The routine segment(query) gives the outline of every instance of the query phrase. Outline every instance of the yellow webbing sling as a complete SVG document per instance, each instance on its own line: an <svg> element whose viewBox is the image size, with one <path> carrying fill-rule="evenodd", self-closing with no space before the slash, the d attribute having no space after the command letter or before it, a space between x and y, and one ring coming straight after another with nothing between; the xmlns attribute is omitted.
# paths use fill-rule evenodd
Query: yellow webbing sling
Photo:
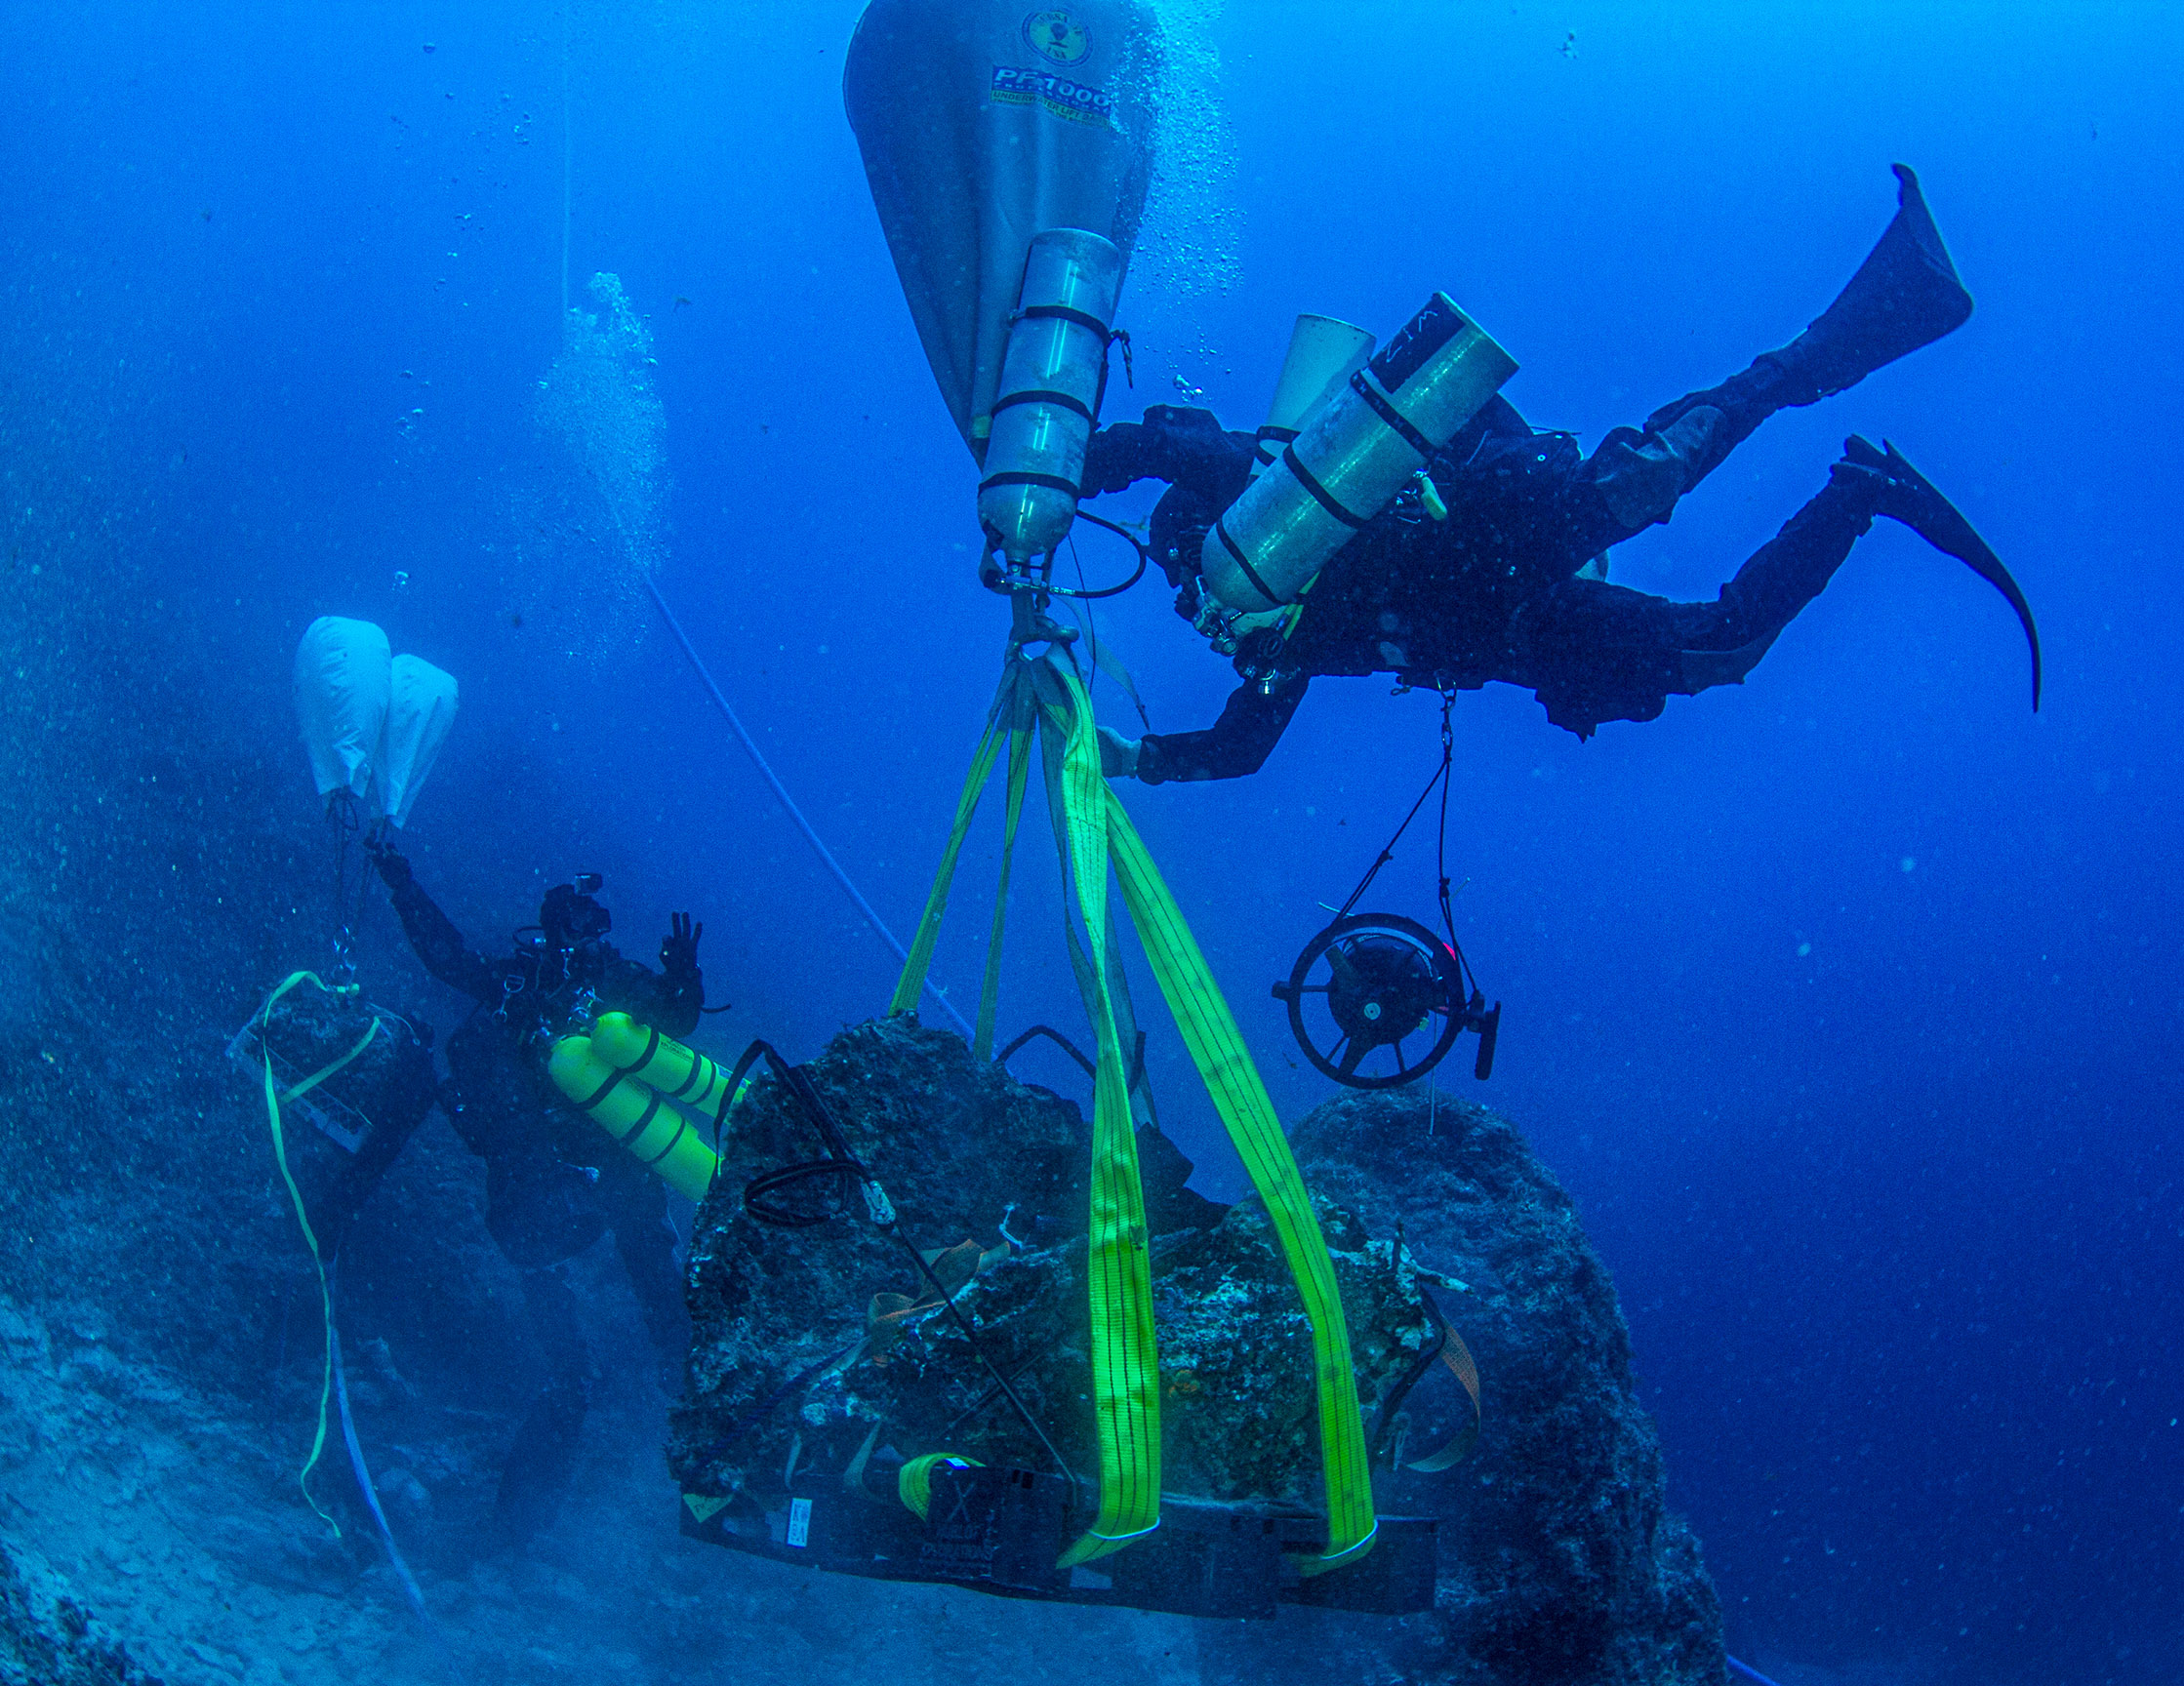
<svg viewBox="0 0 2184 1686"><path fill-rule="evenodd" d="M274 1079L269 1037L272 1008L288 993L305 982L328 994L354 996L356 985L331 986L307 970L290 974L268 996L259 1015L263 1095L276 1161L314 1264L322 1299L322 1319L325 1339L321 1390L313 1444L298 1482L310 1506L340 1538L340 1527L310 1492L307 1479L321 1457L327 1433L329 1402L333 1384L333 1327L330 1290L323 1257L301 1192L289 1167L281 1107L316 1088L360 1057L384 1025L384 1021L376 1011L366 1031L344 1054L283 1092Z"/></svg>
<svg viewBox="0 0 2184 1686"><path fill-rule="evenodd" d="M1160 1466L1157 1369L1143 1200L1117 1016L1129 1011L1116 958L1109 893L1110 866L1183 1038L1269 1212L1312 1326L1330 1540L1326 1554L1298 1564L1308 1576L1337 1567L1368 1551L1375 1528L1364 1434L1345 1319L1330 1259L1298 1168L1242 1038L1170 893L1100 769L1092 706L1072 665L1047 657L1030 662L1013 642L1001 684L958 804L955 821L890 1011L916 1006L966 834L1005 740L1011 754L1006 847L1013 844L1031 732L1044 727L1044 756L1067 886L1072 887L1088 942L1069 943L1097 1041L1089 1246L1093 1389L1101 1466L1100 1511L1091 1529L1062 1558L1069 1565L1105 1555L1157 1525ZM989 1038L1002 918L997 907L979 1025Z"/></svg>
<svg viewBox="0 0 2184 1686"><path fill-rule="evenodd" d="M1118 798L1106 791L1114 863L1124 902L1187 1048L1264 1204L1306 1308L1312 1331L1329 1539L1327 1554L1298 1565L1309 1576L1336 1567L1368 1551L1376 1528L1365 1437L1347 1325L1331 1259L1299 1169L1261 1078L1194 939Z"/></svg>

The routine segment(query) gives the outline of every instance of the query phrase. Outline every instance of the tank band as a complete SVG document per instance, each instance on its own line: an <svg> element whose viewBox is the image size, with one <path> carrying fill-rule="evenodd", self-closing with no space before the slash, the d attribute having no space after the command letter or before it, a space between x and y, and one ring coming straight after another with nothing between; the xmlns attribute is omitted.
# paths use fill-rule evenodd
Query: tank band
<svg viewBox="0 0 2184 1686"><path fill-rule="evenodd" d="M1075 499L1080 496L1080 489L1076 484L1057 476L1029 472L1001 472L989 477L981 482L979 490L982 494L989 489L1018 485L1034 486L1061 491Z"/></svg>
<svg viewBox="0 0 2184 1686"><path fill-rule="evenodd" d="M622 1081L623 1073L610 1067L610 1076L590 1096L578 1102L577 1104L587 1112L605 1099L615 1086Z"/></svg>
<svg viewBox="0 0 2184 1686"><path fill-rule="evenodd" d="M1069 393L1050 389L1029 389L1002 395L996 399L991 413L996 416L1009 408L1030 403L1046 403L1068 410L1090 422L1095 421L1091 411L1081 400Z"/></svg>
<svg viewBox="0 0 2184 1686"><path fill-rule="evenodd" d="M666 1092L670 1099L681 1099L695 1088L701 1075L710 1064L707 1058L687 1049L691 1056L691 1063L683 1082L671 1090Z"/></svg>
<svg viewBox="0 0 2184 1686"><path fill-rule="evenodd" d="M657 1028L648 1026L648 1040L638 1060L619 1069L631 1073L640 1072L648 1068L658 1052L661 1038Z"/></svg>
<svg viewBox="0 0 2184 1686"><path fill-rule="evenodd" d="M1354 530L1362 530L1368 523L1368 518L1352 513L1304 466L1292 445L1284 450L1281 460L1302 486L1330 515Z"/></svg>
<svg viewBox="0 0 2184 1686"><path fill-rule="evenodd" d="M1435 446L1368 381L1361 371L1352 376L1350 384L1388 426L1400 435L1423 460L1430 461L1435 454Z"/></svg>
<svg viewBox="0 0 2184 1686"><path fill-rule="evenodd" d="M1018 320L1059 320L1084 328L1096 334L1105 341L1110 332L1109 326L1090 314L1069 306L1057 305L1028 305L1018 312Z"/></svg>
<svg viewBox="0 0 2184 1686"><path fill-rule="evenodd" d="M647 1105L631 1128L616 1137L618 1143L627 1145L634 1143L650 1125L664 1103L657 1094L651 1096Z"/></svg>
<svg viewBox="0 0 2184 1686"><path fill-rule="evenodd" d="M689 1128L688 1119L681 1119L678 1114L678 1128L659 1153L648 1158L644 1158L639 1161L648 1166L657 1166L672 1151Z"/></svg>
<svg viewBox="0 0 2184 1686"><path fill-rule="evenodd" d="M1227 531L1224 520L1217 520L1215 531L1230 555L1253 586L1267 601L1270 607L1278 605L1282 600L1267 583L1254 568Z"/></svg>
<svg viewBox="0 0 2184 1686"><path fill-rule="evenodd" d="M1299 429L1274 426L1270 424L1260 428L1256 434L1254 454L1255 461L1263 467L1272 465L1275 459L1269 443L1287 445L1299 436Z"/></svg>

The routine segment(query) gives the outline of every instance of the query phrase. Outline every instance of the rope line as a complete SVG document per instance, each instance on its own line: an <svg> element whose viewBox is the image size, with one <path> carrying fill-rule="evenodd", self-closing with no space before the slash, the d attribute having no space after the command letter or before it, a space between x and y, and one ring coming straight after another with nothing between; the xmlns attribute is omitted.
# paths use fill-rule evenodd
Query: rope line
<svg viewBox="0 0 2184 1686"><path fill-rule="evenodd" d="M693 668L736 737L794 823L868 923L899 960L907 964L910 953L858 888L799 808L722 692L654 581L647 574L646 584L666 623L676 638ZM967 1039L975 1035L975 1027L939 987L926 979L922 991L943 1009Z"/></svg>

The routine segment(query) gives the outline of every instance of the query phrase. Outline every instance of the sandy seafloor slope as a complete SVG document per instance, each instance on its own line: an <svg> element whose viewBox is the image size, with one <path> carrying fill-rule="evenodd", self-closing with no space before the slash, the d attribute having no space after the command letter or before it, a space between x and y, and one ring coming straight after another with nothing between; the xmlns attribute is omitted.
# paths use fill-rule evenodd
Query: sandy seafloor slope
<svg viewBox="0 0 2184 1686"><path fill-rule="evenodd" d="M904 1686L964 1679L1064 1682L1108 1673L1159 1686L1195 1680L1193 1625L1183 1619L1010 1603L944 1589L885 1587L797 1572L683 1541L670 1526L675 1495L658 1459L658 1401L644 1411L612 1403L594 1415L586 1463L560 1526L529 1553L481 1556L451 1576L419 1567L446 1650L417 1623L374 1540L343 1546L299 1502L292 1467L270 1456L262 1438L170 1371L120 1355L107 1319L91 1306L38 1310L0 1301L0 1539L41 1585L85 1606L143 1667L175 1685L467 1681L542 1686L580 1681L716 1681L851 1676ZM347 1479L333 1466L321 1483L330 1491Z"/></svg>

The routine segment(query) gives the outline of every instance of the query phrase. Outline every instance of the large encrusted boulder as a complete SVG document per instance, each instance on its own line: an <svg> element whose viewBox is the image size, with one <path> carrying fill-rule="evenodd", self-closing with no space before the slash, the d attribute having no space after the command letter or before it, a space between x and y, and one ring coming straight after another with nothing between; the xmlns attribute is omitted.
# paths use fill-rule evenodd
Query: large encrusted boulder
<svg viewBox="0 0 2184 1686"><path fill-rule="evenodd" d="M854 1152L887 1189L907 1237L950 1287L964 1281L951 1317L903 1243L870 1221L856 1185L826 1176L761 1192L758 1204L821 1220L798 1228L753 1218L745 1191L764 1174L824 1156L819 1124L777 1077L760 1080L736 1111L720 1169L697 1219L689 1285L695 1338L687 1392L673 1419L669 1465L685 1492L762 1501L800 1471L840 1471L855 1486L883 1497L886 1471L928 1451L1051 1469L1045 1439L1075 1471L1094 1470L1085 1261L1087 1126L1076 1105L974 1060L960 1037L899 1018L847 1029L803 1070ZM1138 1133L1148 1202L1162 1400L1164 1490L1191 1497L1317 1504L1320 1484L1312 1349L1303 1306L1258 1202L1222 1209L1184 1187L1191 1164L1150 1127ZM1346 1305L1362 1397L1369 1412L1415 1368L1433 1334L1411 1263L1338 1205L1318 1203ZM1023 1421L996 1384L1004 1376L1037 1429Z"/></svg>
<svg viewBox="0 0 2184 1686"><path fill-rule="evenodd" d="M1343 1660L1346 1678L1450 1686L1719 1686L1725 1678L1719 1607L1688 1528L1665 1509L1659 1441L1632 1387L1628 1329L1571 1202L1508 1123L1482 1108L1407 1092L1345 1096L1309 1114L1292 1135L1343 1291L1367 1423L1376 1423L1375 1494L1382 1511L1440 1519L1440 1576L1435 1611L1404 1619L1288 1608L1276 1623L1208 1624L1198 1634L1204 1686L1241 1686L1289 1667L1299 1647ZM744 1201L753 1178L824 1155L819 1127L782 1083L768 1076L745 1100L693 1238L690 1304L696 1332L688 1390L674 1417L669 1462L683 1490L758 1507L818 1469L884 1500L901 1461L937 1450L1042 1468L1051 1463L898 1242L868 1221L854 1185L836 1186L842 1210L801 1229L756 1222ZM887 1187L910 1234L950 1282L968 1278L957 1305L984 1350L1063 1458L1081 1472L1093 1468L1083 1275L1086 1127L1075 1105L973 1060L961 1039L900 1018L848 1029L803 1070L851 1147ZM1301 1305L1258 1202L1213 1207L1184 1187L1190 1165L1153 1131L1141 1133L1160 1357L1164 1489L1173 1494L1316 1505L1319 1482L1309 1336ZM1431 1355L1437 1333L1429 1300L1453 1323L1482 1375L1483 1431L1466 1458L1436 1474L1408 1468L1473 1428L1471 1398ZM829 1188L815 1181L768 1198L813 1202Z"/></svg>
<svg viewBox="0 0 2184 1686"><path fill-rule="evenodd" d="M1634 1390L1628 1332L1608 1274L1584 1234L1575 1206L1509 1123L1488 1109L1413 1090L1346 1095L1314 1110L1292 1134L1309 1184L1377 1233L1399 1233L1424 1264L1467 1283L1469 1293L1436 1296L1477 1362L1483 1397L1482 1434L1469 1457L1441 1474L1376 1468L1376 1496L1384 1509L1440 1517L1440 1586L1434 1613L1396 1621L1299 1612L1284 1639L1231 1626L1200 1650L1208 1686L1254 1681L1300 1641L1295 1621L1329 1627L1316 1642L1341 1646L1355 1679L1515 1686L1718 1686L1726 1678L1719 1602L1687 1525L1666 1509L1660 1442ZM1423 1382L1404 1402L1403 1442L1413 1463L1471 1425L1472 1405L1449 1377Z"/></svg>

